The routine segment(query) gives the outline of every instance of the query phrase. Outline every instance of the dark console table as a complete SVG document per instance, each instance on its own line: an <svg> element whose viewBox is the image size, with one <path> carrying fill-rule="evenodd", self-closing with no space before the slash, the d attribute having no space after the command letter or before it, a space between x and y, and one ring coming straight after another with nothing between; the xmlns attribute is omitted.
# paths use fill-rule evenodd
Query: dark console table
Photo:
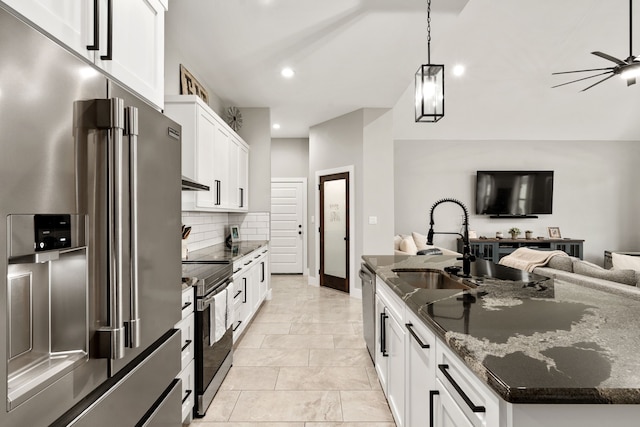
<svg viewBox="0 0 640 427"><path fill-rule="evenodd" d="M511 253L521 247L526 247L539 250L558 250L563 251L572 256L583 259L583 244L584 240L574 239L513 239L507 238L501 239L493 238L481 239L470 239L471 252L478 257L492 261L496 263L503 257ZM457 240L457 251L462 253L463 247L462 238Z"/></svg>

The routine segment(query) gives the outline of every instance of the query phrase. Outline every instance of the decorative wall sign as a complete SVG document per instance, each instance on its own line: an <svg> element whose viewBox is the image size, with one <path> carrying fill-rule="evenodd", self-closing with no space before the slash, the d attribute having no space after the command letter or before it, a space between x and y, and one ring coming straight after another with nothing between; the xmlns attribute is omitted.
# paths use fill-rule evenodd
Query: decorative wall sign
<svg viewBox="0 0 640 427"><path fill-rule="evenodd" d="M207 91L204 89L203 85L198 82L192 74L181 64L180 67L180 94L185 95L196 95L200 97L207 105L209 100Z"/></svg>

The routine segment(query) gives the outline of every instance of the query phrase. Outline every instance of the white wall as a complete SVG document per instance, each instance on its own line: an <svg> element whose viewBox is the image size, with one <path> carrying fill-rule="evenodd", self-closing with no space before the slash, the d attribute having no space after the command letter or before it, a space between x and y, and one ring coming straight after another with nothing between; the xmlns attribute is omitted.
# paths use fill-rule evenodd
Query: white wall
<svg viewBox="0 0 640 427"><path fill-rule="evenodd" d="M279 178L300 177L308 177L309 171L309 138L275 138L271 140L271 176Z"/></svg>
<svg viewBox="0 0 640 427"><path fill-rule="evenodd" d="M392 133L392 125L393 115L391 109L364 109L363 143L363 161L362 184L363 210L358 219L363 225L363 254L372 254L381 255L393 253L392 241L394 233L394 188L393 184L394 178L393 163L394 151ZM377 224L371 224L370 217L375 217Z"/></svg>
<svg viewBox="0 0 640 427"><path fill-rule="evenodd" d="M241 108L241 112L243 117L243 125L237 132L250 146L249 165L249 210L252 212L270 212L271 206L271 131L270 108Z"/></svg>
<svg viewBox="0 0 640 427"><path fill-rule="evenodd" d="M459 198L471 212L470 228L477 231L478 235L495 236L496 230L505 232L514 225L522 230L531 229L536 235L547 236L547 226L558 226L563 237L584 239L585 259L603 265L603 250L640 250L640 233L637 226L637 218L640 213L637 190L640 143L627 141L602 142L597 141L395 141L395 228L397 233L416 231L426 234L429 226L428 212L432 204L443 197ZM555 171L553 214L525 220L495 219L475 215L475 171L480 170L505 170L509 169L542 169ZM435 231L459 231L461 223L461 210L454 204L442 204L435 211ZM433 243L455 249L455 237L437 235Z"/></svg>
<svg viewBox="0 0 640 427"><path fill-rule="evenodd" d="M318 218L313 223L310 217L315 215L317 191L315 176L317 171L331 169L353 165L354 169L354 175L351 179L354 186L355 198L355 206L350 206L350 215L361 215L362 209L362 197L360 196L362 187L362 151L363 129L363 110L358 110L314 126L310 129L309 144L309 167L308 198L308 220L309 228L315 232L308 234L308 261L310 276L317 278L319 266L315 262L316 254ZM351 239L355 239L355 250L354 259L358 262L362 254L362 221L357 221L355 230L351 230ZM355 267L351 266L352 272ZM351 285L353 289L353 280Z"/></svg>
<svg viewBox="0 0 640 427"><path fill-rule="evenodd" d="M309 193L308 209L309 215L315 215L315 207L317 192L315 177L317 171L353 166L354 172L351 178L353 182L355 205L350 206L350 214L355 220L355 227L350 232L350 237L355 243L353 262L351 269L351 288L356 290L361 287L356 274L363 254L393 254L392 241L394 228L393 187L393 166L392 111L388 109L361 109L315 126L310 129L309 148ZM317 276L318 265L315 265L317 232L309 234L309 268L311 276ZM369 216L377 217L377 224L369 224ZM309 221L310 229L317 230L318 223L313 224Z"/></svg>
<svg viewBox="0 0 640 427"><path fill-rule="evenodd" d="M180 64L184 65L187 69L198 81L207 90L209 98L209 105L219 116L224 117L224 105L223 101L213 90L198 72L200 68L197 57L201 52L195 52L187 47L177 45L174 41L176 38L170 33L172 26L167 25L165 36L165 58L164 77L165 95L180 95ZM169 9L165 16L166 21L173 18L170 5Z"/></svg>

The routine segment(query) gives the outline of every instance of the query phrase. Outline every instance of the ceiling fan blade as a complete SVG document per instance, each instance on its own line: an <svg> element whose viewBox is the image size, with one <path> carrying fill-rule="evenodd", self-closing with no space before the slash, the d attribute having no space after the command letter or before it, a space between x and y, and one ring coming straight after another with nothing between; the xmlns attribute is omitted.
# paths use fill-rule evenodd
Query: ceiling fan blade
<svg viewBox="0 0 640 427"><path fill-rule="evenodd" d="M634 77L627 79L627 86L630 86L636 83L636 78Z"/></svg>
<svg viewBox="0 0 640 427"><path fill-rule="evenodd" d="M616 67L607 67L605 68L588 69L569 71L559 72L555 72L551 74L553 75L568 74L573 73L588 72L593 71L612 70Z"/></svg>
<svg viewBox="0 0 640 427"><path fill-rule="evenodd" d="M557 85L551 87L554 88L562 86L581 81L589 79L607 74L612 73L611 71L607 71L607 72L594 75L578 79L564 83Z"/></svg>
<svg viewBox="0 0 640 427"><path fill-rule="evenodd" d="M583 92L605 81L613 77L614 75L615 74L611 74L611 75L603 79L588 87L582 90L581 92Z"/></svg>
<svg viewBox="0 0 640 427"><path fill-rule="evenodd" d="M613 62L619 65L625 65L626 63L624 61L607 54L602 52L596 51L590 53Z"/></svg>

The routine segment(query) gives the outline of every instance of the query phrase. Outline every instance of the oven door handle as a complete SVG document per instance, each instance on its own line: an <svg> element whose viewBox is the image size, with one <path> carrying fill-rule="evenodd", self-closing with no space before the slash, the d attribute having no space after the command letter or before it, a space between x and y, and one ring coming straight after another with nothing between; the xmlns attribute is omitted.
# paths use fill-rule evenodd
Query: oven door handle
<svg viewBox="0 0 640 427"><path fill-rule="evenodd" d="M227 281L227 283L219 288L214 292L210 293L207 297L203 298L197 300L197 311L203 311L207 309L214 301L215 295L219 294L222 290L227 289L231 285L231 281Z"/></svg>

